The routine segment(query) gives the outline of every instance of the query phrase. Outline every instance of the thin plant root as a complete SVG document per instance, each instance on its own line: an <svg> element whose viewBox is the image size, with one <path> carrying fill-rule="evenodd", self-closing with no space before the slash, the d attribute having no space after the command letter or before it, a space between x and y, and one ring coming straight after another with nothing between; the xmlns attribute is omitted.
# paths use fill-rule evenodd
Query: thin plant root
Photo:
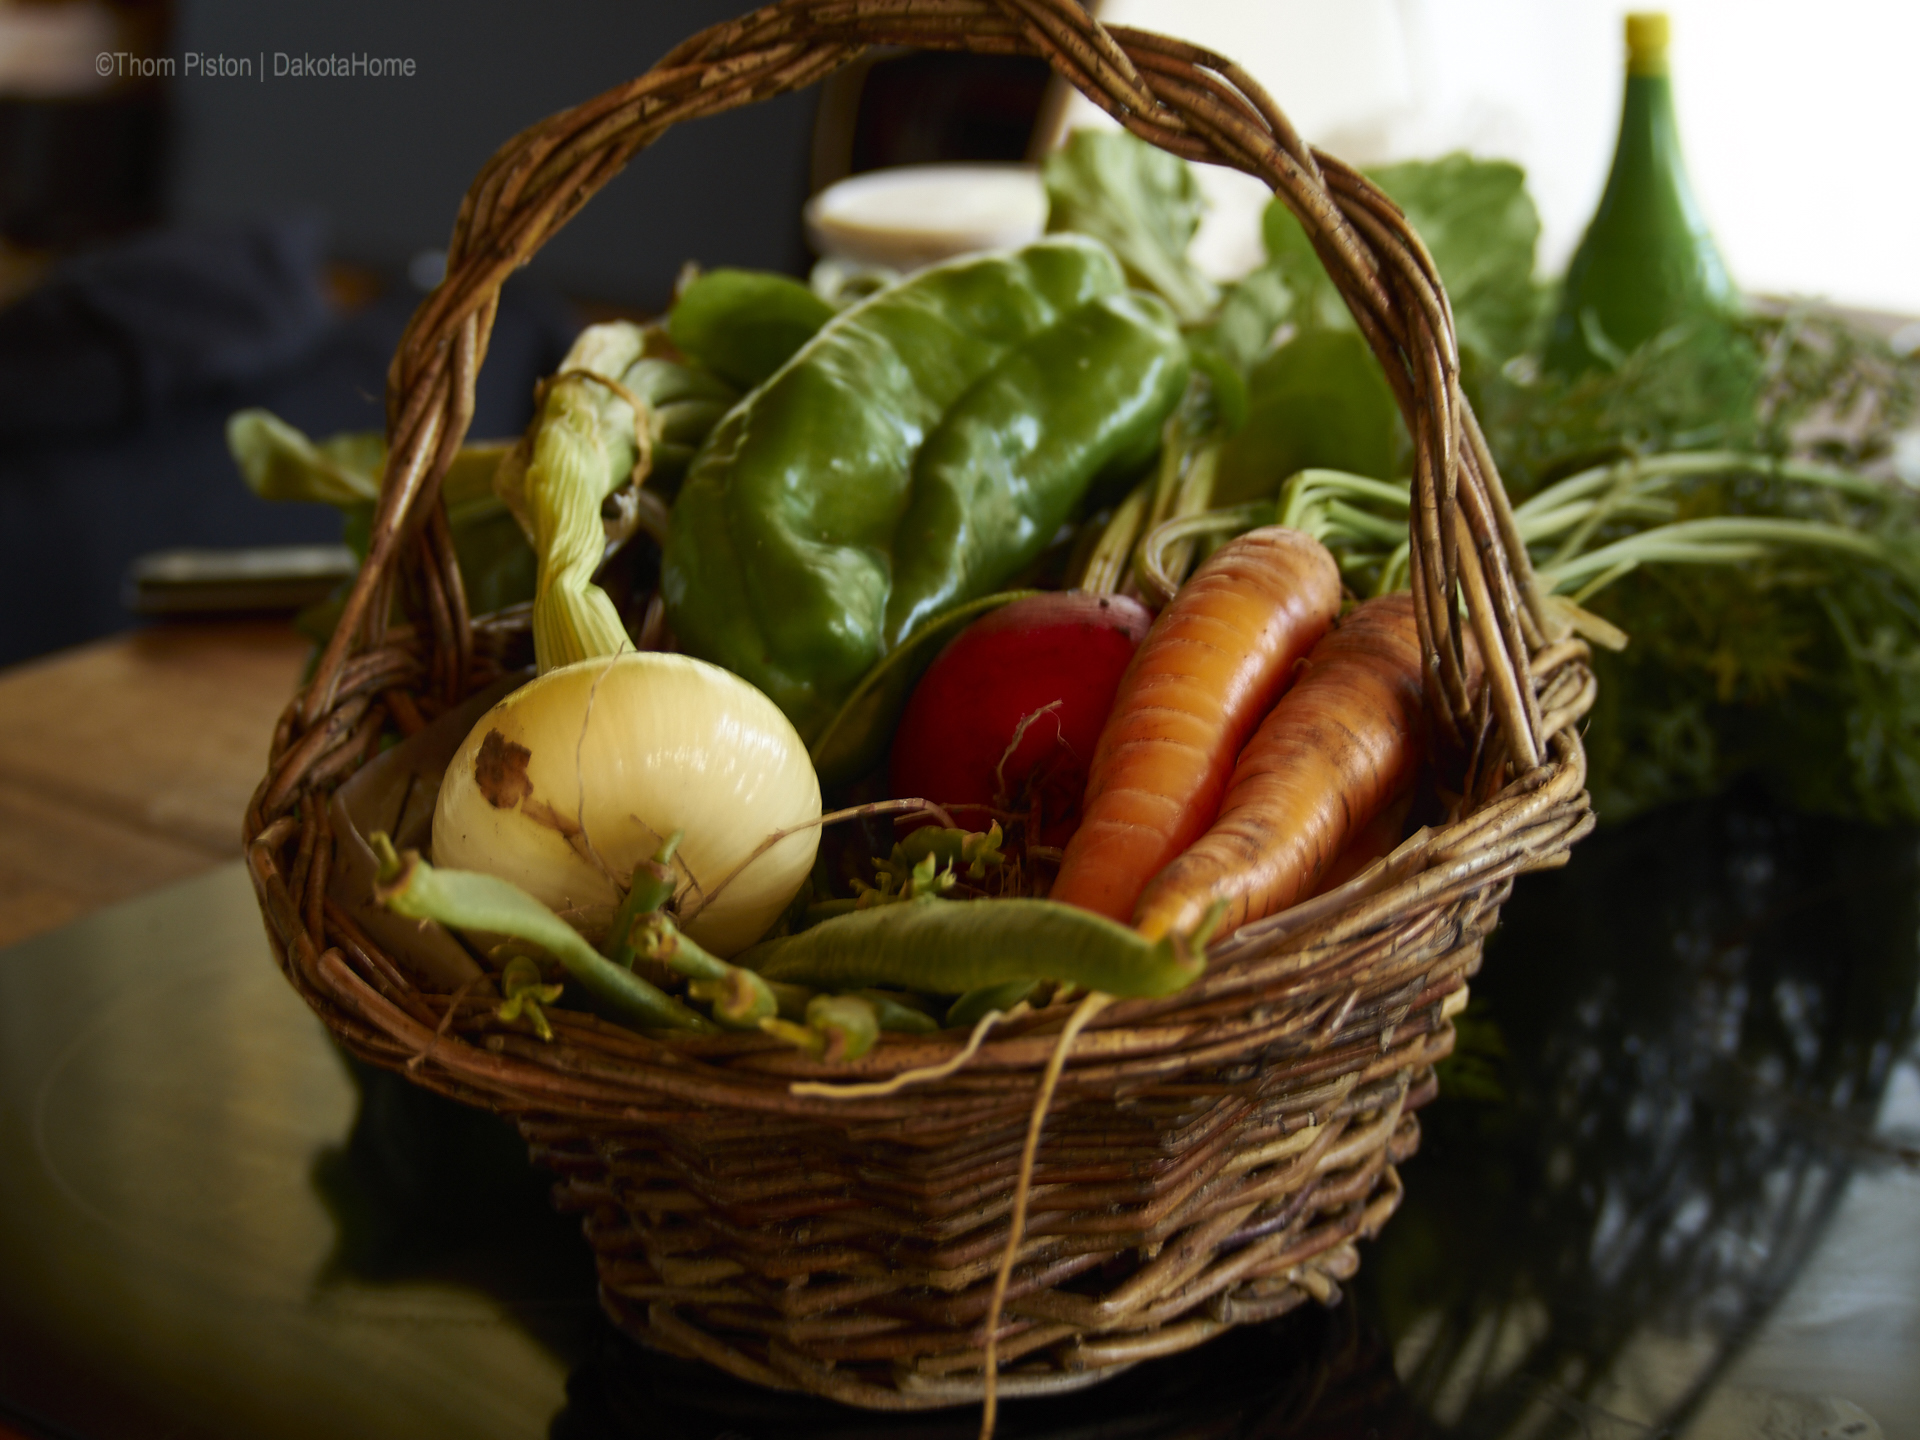
<svg viewBox="0 0 1920 1440"><path fill-rule="evenodd" d="M952 818L942 806L924 799L908 798L869 803L824 814L817 818L773 832L760 843L751 854L730 872L681 919L683 927L691 922L720 896L729 884L772 848L791 835L816 827L879 814L923 813L932 815L945 827L954 828Z"/></svg>
<svg viewBox="0 0 1920 1440"><path fill-rule="evenodd" d="M1024 1001L1007 1011L991 1010L977 1022L967 1043L956 1055L939 1064L906 1070L886 1081L838 1084L825 1082L795 1082L789 1085L789 1094L836 1099L880 1098L897 1093L910 1085L945 1079L956 1073L974 1057L991 1029L999 1022L1016 1018L1028 1011L1028 1005Z"/></svg>
<svg viewBox="0 0 1920 1440"><path fill-rule="evenodd" d="M1068 1054L1082 1029L1115 997L1093 990L1083 998L1065 1024L1041 1080L1019 1166L1007 1243L996 1275L985 1322L984 1361L984 1394L980 1440L992 1440L997 1420L997 1332L1012 1271L1023 1232L1041 1132Z"/></svg>

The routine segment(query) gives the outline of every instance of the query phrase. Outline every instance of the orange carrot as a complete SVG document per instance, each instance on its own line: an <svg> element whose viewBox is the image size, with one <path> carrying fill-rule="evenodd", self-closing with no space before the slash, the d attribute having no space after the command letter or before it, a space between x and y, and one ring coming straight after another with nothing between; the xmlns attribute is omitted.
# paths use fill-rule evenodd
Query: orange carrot
<svg viewBox="0 0 1920 1440"><path fill-rule="evenodd" d="M1370 820L1358 830L1316 878L1310 889L1297 898L1306 898L1324 893L1352 879L1374 862L1392 853L1407 835L1408 823L1418 789L1417 781L1393 798Z"/></svg>
<svg viewBox="0 0 1920 1440"><path fill-rule="evenodd" d="M1147 881L1202 835L1217 814L1236 755L1304 656L1325 633L1340 605L1340 576L1326 548L1298 531L1269 526L1243 534L1209 557L1157 618L1121 682L1112 712L1094 748L1081 824L1066 848L1050 897L1126 922Z"/></svg>
<svg viewBox="0 0 1920 1440"><path fill-rule="evenodd" d="M1153 877L1133 916L1137 928L1151 937L1191 928L1216 898L1228 900L1227 930L1283 909L1310 892L1355 835L1411 785L1425 752L1421 653L1410 595L1398 594L1371 599L1355 609L1313 649L1297 681L1267 716L1237 762L1218 821L1194 846Z"/></svg>

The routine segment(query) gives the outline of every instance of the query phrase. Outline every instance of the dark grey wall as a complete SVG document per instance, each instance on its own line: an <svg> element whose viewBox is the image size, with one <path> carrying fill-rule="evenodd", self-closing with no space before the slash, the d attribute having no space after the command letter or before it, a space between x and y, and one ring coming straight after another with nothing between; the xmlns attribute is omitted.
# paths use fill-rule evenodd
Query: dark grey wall
<svg viewBox="0 0 1920 1440"><path fill-rule="evenodd" d="M174 120L171 210L181 220L227 219L308 209L327 217L339 257L394 268L422 249L444 247L460 198L483 161L519 128L639 74L689 34L751 8L751 0L467 0L346 0L284 8L234 0L181 0L173 50L251 59L252 79L209 78L183 72L171 84ZM797 271L807 262L797 214L804 198L814 94L808 92L680 128L634 160L535 261L534 275L572 295L644 306L662 305L683 260ZM275 78L273 53L366 53L414 59L413 78Z"/></svg>

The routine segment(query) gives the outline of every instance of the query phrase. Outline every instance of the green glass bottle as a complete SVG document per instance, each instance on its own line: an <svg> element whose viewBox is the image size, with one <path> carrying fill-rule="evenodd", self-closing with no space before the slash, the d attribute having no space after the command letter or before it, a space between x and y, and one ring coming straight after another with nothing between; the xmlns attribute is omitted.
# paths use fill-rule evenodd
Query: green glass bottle
<svg viewBox="0 0 1920 1440"><path fill-rule="evenodd" d="M1626 16L1628 63L1621 123L1612 167L1600 205L1570 264L1545 348L1546 369L1567 376L1618 363L1621 357L1672 326L1691 320L1710 323L1738 312L1739 297L1688 184L1675 122L1667 55L1669 24L1665 13L1640 13Z"/></svg>

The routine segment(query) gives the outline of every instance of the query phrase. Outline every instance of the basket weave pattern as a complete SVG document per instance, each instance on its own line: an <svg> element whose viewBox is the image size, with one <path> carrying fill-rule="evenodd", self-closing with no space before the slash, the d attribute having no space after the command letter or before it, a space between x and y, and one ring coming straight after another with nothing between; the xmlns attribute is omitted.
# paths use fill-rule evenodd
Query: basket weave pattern
<svg viewBox="0 0 1920 1440"><path fill-rule="evenodd" d="M1003 1395L1064 1389L1314 1298L1329 1303L1401 1196L1399 1174L1482 946L1516 873L1558 864L1590 825L1577 723L1594 698L1585 645L1562 634L1535 583L1492 461L1460 388L1451 314L1432 261L1395 206L1357 172L1305 146L1256 82L1223 57L1154 34L1098 27L1072 0L787 0L689 39L641 78L533 127L501 148L468 191L449 246L447 278L416 312L389 373L389 458L368 562L312 681L284 715L244 828L248 860L287 977L351 1051L448 1095L514 1116L596 1247L607 1310L641 1340L757 1382L884 1408L946 1404L980 1395L991 1282L1009 1238L1014 1177L1038 1081L1071 1007L1055 1005L998 1028L954 1074L888 1096L794 1093L793 1081L874 1081L954 1058L966 1036L889 1037L858 1064L827 1069L760 1035L659 1041L581 1014L554 1013L554 1044L496 1019L486 986L435 994L406 956L383 951L328 892L335 856L327 798L395 730L406 733L523 663L525 616L469 620L438 486L465 434L502 282L639 151L675 124L812 84L874 44L1041 56L1124 125L1167 151L1259 174L1298 214L1394 386L1415 445L1411 570L1434 722L1465 763L1453 823L1419 835L1347 886L1229 936L1200 980L1174 997L1109 1005L1073 1043L1050 1111L997 1340ZM1485 679L1470 684L1467 656L1477 648Z"/></svg>

